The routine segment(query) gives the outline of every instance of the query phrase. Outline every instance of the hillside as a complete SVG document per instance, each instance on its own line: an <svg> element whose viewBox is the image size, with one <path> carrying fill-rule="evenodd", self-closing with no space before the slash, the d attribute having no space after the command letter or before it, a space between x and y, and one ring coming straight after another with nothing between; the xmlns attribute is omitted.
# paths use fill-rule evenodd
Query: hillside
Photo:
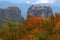
<svg viewBox="0 0 60 40"><path fill-rule="evenodd" d="M5 23L10 20L11 21L16 22L16 21L20 23L22 23L24 19L21 14L21 10L17 7L11 6L13 7L9 7L5 9L0 8L0 23Z"/></svg>

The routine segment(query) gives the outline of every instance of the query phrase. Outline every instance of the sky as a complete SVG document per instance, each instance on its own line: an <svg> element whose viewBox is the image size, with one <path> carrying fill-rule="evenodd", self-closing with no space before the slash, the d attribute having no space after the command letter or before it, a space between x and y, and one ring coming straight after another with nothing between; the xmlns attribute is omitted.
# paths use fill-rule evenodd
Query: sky
<svg viewBox="0 0 60 40"><path fill-rule="evenodd" d="M0 2L3 1L7 1L15 3L26 3L33 4L44 3L53 3L58 2L59 4L60 0L0 0Z"/></svg>
<svg viewBox="0 0 60 40"><path fill-rule="evenodd" d="M17 3L26 2L26 0L0 0L0 2L5 1L14 2L12 3Z"/></svg>
<svg viewBox="0 0 60 40"><path fill-rule="evenodd" d="M4 1L8 1L14 3L23 3L34 4L43 4L41 3L50 4L56 4L56 5L60 4L60 0L0 0L0 2Z"/></svg>
<svg viewBox="0 0 60 40"><path fill-rule="evenodd" d="M48 4L56 2L56 0L39 0L31 1L33 0L28 0L27 3L34 4L44 3L48 3Z"/></svg>

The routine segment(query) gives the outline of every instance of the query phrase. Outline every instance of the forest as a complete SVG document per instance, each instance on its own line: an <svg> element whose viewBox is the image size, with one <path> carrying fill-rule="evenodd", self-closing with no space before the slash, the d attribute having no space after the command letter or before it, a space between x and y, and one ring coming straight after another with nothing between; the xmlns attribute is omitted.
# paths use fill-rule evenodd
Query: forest
<svg viewBox="0 0 60 40"><path fill-rule="evenodd" d="M24 20L22 24L21 22L21 24L16 21L17 22L13 22L9 20L7 23L5 23L1 24L2 28L0 28L0 40L60 40L60 14L58 13L56 13L56 14L52 16L47 18L43 18L38 16L34 17L32 15L28 14L27 19Z"/></svg>

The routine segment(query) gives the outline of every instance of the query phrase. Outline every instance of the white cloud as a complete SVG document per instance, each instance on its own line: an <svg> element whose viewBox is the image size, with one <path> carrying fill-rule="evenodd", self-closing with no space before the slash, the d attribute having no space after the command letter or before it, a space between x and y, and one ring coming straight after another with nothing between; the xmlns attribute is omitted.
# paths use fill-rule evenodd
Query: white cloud
<svg viewBox="0 0 60 40"><path fill-rule="evenodd" d="M57 0L38 0L35 2L26 1L26 3L33 4L45 3L50 4L55 2Z"/></svg>
<svg viewBox="0 0 60 40"><path fill-rule="evenodd" d="M33 4L37 4L35 3L31 3L33 2L26 1L26 3Z"/></svg>

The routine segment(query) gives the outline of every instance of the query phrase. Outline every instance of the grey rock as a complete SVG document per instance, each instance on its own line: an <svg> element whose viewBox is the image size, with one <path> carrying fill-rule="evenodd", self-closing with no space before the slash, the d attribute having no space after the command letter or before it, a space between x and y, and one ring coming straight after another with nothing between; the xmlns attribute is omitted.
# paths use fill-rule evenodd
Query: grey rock
<svg viewBox="0 0 60 40"><path fill-rule="evenodd" d="M21 14L21 10L17 7L11 6L13 7L7 7L9 8L5 9L0 8L0 20L5 19L3 20L7 20L5 22L9 20L9 19L14 22L16 22L16 21L20 23L22 23L24 19ZM0 22L2 22L1 20Z"/></svg>
<svg viewBox="0 0 60 40"><path fill-rule="evenodd" d="M36 17L34 16L39 16L45 18L47 18L53 15L52 8L49 6L33 6L33 5L28 9L27 13L28 13L33 16Z"/></svg>

